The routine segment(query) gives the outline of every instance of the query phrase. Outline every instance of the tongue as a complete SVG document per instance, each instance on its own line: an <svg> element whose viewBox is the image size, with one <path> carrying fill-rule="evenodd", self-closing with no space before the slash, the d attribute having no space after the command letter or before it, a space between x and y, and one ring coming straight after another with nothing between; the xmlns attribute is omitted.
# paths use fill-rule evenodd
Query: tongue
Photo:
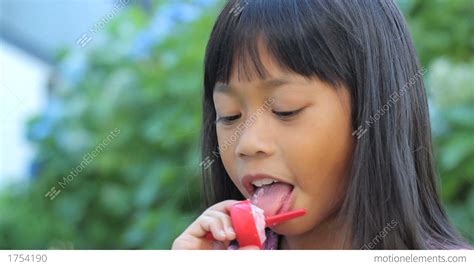
<svg viewBox="0 0 474 266"><path fill-rule="evenodd" d="M274 215L280 210L285 201L285 200L292 190L292 186L288 184L278 182L270 185L266 185L257 189L251 198L251 202L255 205L264 210L265 216L269 216Z"/></svg>

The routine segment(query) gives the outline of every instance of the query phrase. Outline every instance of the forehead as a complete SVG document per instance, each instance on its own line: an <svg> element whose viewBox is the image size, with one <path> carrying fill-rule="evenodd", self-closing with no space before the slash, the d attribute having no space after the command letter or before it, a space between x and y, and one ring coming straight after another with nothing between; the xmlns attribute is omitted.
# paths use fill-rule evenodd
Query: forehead
<svg viewBox="0 0 474 266"><path fill-rule="evenodd" d="M236 49L233 55L230 63L231 69L229 77L229 81L249 81L257 79L270 79L280 77L289 72L276 55L272 53L268 44L264 41L262 37L257 37L253 44L254 45L248 44L249 47L241 47Z"/></svg>
<svg viewBox="0 0 474 266"><path fill-rule="evenodd" d="M221 81L217 81L214 87L214 93L224 93L232 91L241 84L248 83L252 83L263 89L275 88L290 83L294 74L284 69L278 64L276 59L269 53L267 48L260 42L257 54L252 55L247 53L243 55L236 54L232 63L233 65L228 83Z"/></svg>

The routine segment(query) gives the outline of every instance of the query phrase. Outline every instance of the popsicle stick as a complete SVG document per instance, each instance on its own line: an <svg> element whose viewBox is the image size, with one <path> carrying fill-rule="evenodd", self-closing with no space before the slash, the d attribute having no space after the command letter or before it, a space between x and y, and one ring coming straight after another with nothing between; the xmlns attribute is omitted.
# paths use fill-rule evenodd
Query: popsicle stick
<svg viewBox="0 0 474 266"><path fill-rule="evenodd" d="M268 227L296 218L302 216L306 214L306 209L299 209L297 210L288 212L272 216L268 216L265 220L267 228Z"/></svg>

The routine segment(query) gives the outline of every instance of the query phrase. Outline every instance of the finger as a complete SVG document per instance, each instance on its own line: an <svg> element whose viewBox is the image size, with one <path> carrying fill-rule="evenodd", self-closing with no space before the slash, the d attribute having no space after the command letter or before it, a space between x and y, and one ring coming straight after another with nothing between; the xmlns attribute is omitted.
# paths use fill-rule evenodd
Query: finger
<svg viewBox="0 0 474 266"><path fill-rule="evenodd" d="M235 200L228 200L217 203L209 208L189 226L184 232L193 236L201 238L206 236L207 232L212 231L210 225L210 221L204 217L209 216L205 214L211 210L220 211L226 213L230 213L230 210L235 203L240 202ZM212 235L217 239L220 238L215 236L220 233L215 232L217 233ZM222 228L224 227L224 223L222 221ZM224 233L225 235L225 230Z"/></svg>
<svg viewBox="0 0 474 266"><path fill-rule="evenodd" d="M236 234L233 228L231 218L230 216L224 213L217 211L209 210L211 211L206 212L206 216L207 215L220 219L221 222L224 230L226 234L227 240L233 240L236 238Z"/></svg>
<svg viewBox="0 0 474 266"><path fill-rule="evenodd" d="M202 215L199 219L199 221L198 225L200 225L193 229L195 230L188 232L191 234L199 237L203 237L208 233L206 232L211 232L215 240L223 241L227 240L227 236L224 230L224 228L220 219L218 218L206 215Z"/></svg>
<svg viewBox="0 0 474 266"><path fill-rule="evenodd" d="M210 231L215 239L212 243L212 249L217 250L225 250L229 246L230 242L227 235L226 234L223 227L222 220L217 217L213 217L209 216L207 217L203 217L203 222L202 227L204 227L204 230L208 232ZM209 229L205 229L207 228L207 223L209 223Z"/></svg>
<svg viewBox="0 0 474 266"><path fill-rule="evenodd" d="M239 202L240 201L234 200L226 200L221 202L220 202L208 208L207 210L212 210L219 211L230 214L230 212L232 208L235 204Z"/></svg>

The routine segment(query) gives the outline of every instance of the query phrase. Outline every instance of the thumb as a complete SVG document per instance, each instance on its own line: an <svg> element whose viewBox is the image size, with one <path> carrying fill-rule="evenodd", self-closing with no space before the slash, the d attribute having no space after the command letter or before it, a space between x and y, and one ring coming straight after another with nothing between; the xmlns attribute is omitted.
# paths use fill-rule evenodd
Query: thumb
<svg viewBox="0 0 474 266"><path fill-rule="evenodd" d="M238 249L240 250L259 250L261 249L257 246L251 245L247 246L245 246Z"/></svg>

